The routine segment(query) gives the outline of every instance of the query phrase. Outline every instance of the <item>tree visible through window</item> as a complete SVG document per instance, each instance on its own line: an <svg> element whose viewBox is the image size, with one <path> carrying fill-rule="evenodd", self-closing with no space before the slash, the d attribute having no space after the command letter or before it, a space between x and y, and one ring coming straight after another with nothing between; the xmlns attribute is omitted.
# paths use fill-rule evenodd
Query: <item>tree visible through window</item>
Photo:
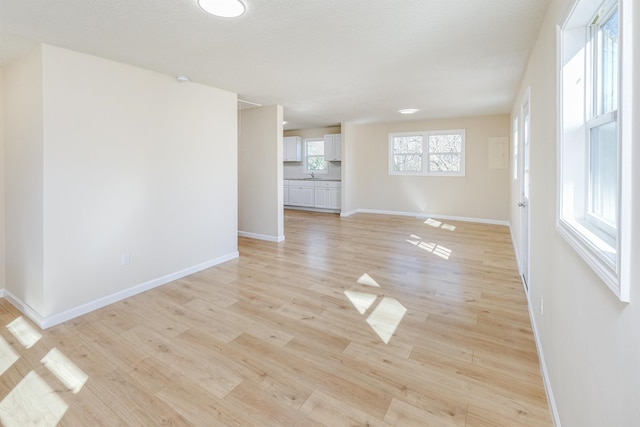
<svg viewBox="0 0 640 427"><path fill-rule="evenodd" d="M396 172L422 172L422 163L423 141L422 135L408 135L406 136L397 136L393 138L393 170Z"/></svg>
<svg viewBox="0 0 640 427"><path fill-rule="evenodd" d="M305 167L307 172L320 173L327 173L327 162L324 157L324 139L305 139Z"/></svg>
<svg viewBox="0 0 640 427"><path fill-rule="evenodd" d="M464 130L454 130L450 131L428 131L412 133L403 133L389 134L389 174L394 175L404 174L409 175L443 175L464 176L464 142L465 134Z"/></svg>
<svg viewBox="0 0 640 427"><path fill-rule="evenodd" d="M429 135L429 168L431 172L459 172L461 168L462 152L462 143L463 135L460 133L447 133L443 134Z"/></svg>

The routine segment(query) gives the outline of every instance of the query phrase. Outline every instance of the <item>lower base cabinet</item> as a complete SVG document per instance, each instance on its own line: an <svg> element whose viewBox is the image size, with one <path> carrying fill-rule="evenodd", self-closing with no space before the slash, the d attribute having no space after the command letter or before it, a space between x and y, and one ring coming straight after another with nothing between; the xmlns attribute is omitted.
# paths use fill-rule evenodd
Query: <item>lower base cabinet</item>
<svg viewBox="0 0 640 427"><path fill-rule="evenodd" d="M289 182L288 180L284 180L283 183L283 204L285 205L289 205Z"/></svg>
<svg viewBox="0 0 640 427"><path fill-rule="evenodd" d="M314 182L309 182L290 180L289 183L289 193L288 197L289 205L310 207L314 207Z"/></svg>
<svg viewBox="0 0 640 427"><path fill-rule="evenodd" d="M284 205L293 206L309 207L327 209L340 209L341 195L341 182L337 181L314 181L292 180L285 180L283 189L284 193L283 199Z"/></svg>
<svg viewBox="0 0 640 427"><path fill-rule="evenodd" d="M314 191L315 199L314 207L318 208L335 209L340 209L340 182L316 182Z"/></svg>

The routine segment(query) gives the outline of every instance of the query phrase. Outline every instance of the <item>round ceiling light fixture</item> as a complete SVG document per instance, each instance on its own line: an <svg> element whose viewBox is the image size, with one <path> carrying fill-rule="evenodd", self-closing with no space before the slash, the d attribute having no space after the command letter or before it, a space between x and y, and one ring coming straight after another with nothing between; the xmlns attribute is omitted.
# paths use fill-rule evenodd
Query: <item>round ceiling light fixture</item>
<svg viewBox="0 0 640 427"><path fill-rule="evenodd" d="M399 113L404 114L413 114L419 111L418 109L408 108L410 109L403 109L399 110Z"/></svg>
<svg viewBox="0 0 640 427"><path fill-rule="evenodd" d="M245 5L239 0L198 0L199 6L206 12L219 17L231 18L241 16L246 11Z"/></svg>

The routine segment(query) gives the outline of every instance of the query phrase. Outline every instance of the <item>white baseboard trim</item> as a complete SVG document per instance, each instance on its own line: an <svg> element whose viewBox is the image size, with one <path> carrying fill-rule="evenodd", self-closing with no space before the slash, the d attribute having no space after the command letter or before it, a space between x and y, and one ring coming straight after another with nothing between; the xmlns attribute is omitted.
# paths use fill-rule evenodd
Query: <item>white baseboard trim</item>
<svg viewBox="0 0 640 427"><path fill-rule="evenodd" d="M348 217L353 215L359 212L358 211L356 208L356 210L352 210L347 212L341 212L340 215L342 217Z"/></svg>
<svg viewBox="0 0 640 427"><path fill-rule="evenodd" d="M25 303L6 290L2 290L3 296L20 311L38 325L43 330L114 303L149 290L166 284L195 273L222 263L239 257L239 252L236 251L217 258L158 278L139 284L127 289L102 297L81 305L54 315L43 317Z"/></svg>
<svg viewBox="0 0 640 427"><path fill-rule="evenodd" d="M530 299L525 286L524 281L522 281L523 289L527 298L529 315L540 364L541 372L553 423L555 427L561 427L559 412L555 400L551 385L550 379L547 368L546 363L537 328L533 314L533 310Z"/></svg>
<svg viewBox="0 0 640 427"><path fill-rule="evenodd" d="M386 210L364 209L359 208L348 212L341 213L341 217L347 217L358 213L381 214L385 215L406 216L422 218L433 218L447 220L479 223L509 226L509 222L505 220L498 220L478 218L465 217L420 213L413 212L391 211Z"/></svg>
<svg viewBox="0 0 640 427"><path fill-rule="evenodd" d="M285 236L284 235L278 236L273 236L260 234L241 231L238 231L238 236L243 237L245 237L253 239L262 240L272 242L281 242L285 240Z"/></svg>
<svg viewBox="0 0 640 427"><path fill-rule="evenodd" d="M339 209L317 208L313 207L297 206L291 205L287 205L283 208L285 209L292 210L299 210L315 212L326 213L340 213Z"/></svg>
<svg viewBox="0 0 640 427"><path fill-rule="evenodd" d="M43 319L37 312L6 289L2 289L2 296L21 312L35 323L42 329L46 329L42 326L43 322Z"/></svg>
<svg viewBox="0 0 640 427"><path fill-rule="evenodd" d="M519 254L518 247L516 244L515 235L514 237L513 230L511 224L509 224L509 228L512 244L513 247L519 274L522 276L522 273L521 262ZM525 287L525 293L526 291L526 285ZM523 285L524 287L524 283L523 281Z"/></svg>

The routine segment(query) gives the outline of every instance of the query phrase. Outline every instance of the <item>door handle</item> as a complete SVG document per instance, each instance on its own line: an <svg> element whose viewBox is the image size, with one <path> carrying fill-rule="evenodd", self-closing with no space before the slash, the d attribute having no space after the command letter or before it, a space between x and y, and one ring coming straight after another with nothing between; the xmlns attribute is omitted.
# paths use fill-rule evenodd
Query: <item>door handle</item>
<svg viewBox="0 0 640 427"><path fill-rule="evenodd" d="M523 202L518 202L517 205L519 207L524 207L527 205Z"/></svg>

